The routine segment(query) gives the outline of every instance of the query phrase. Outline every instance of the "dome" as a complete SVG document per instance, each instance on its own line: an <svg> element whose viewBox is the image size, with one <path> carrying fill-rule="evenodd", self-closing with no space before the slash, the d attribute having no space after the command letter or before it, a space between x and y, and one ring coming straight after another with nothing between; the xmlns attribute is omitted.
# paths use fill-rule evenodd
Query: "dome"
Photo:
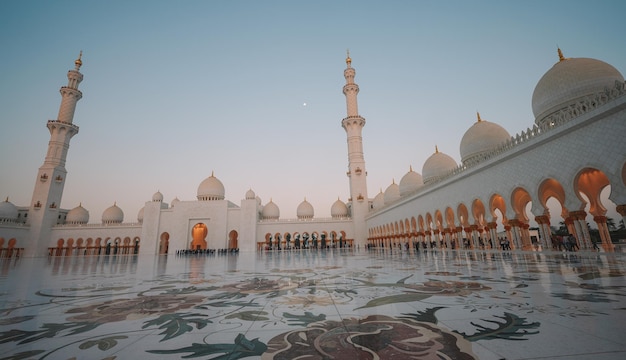
<svg viewBox="0 0 626 360"><path fill-rule="evenodd" d="M314 208L305 198L299 205L297 208L297 215L298 219L312 219L314 216Z"/></svg>
<svg viewBox="0 0 626 360"><path fill-rule="evenodd" d="M349 211L347 205L342 201L338 198L337 201L335 201L331 207L331 217L334 218L345 218L349 216Z"/></svg>
<svg viewBox="0 0 626 360"><path fill-rule="evenodd" d="M223 200L225 197L225 189L221 181L215 177L212 172L212 175L204 180L198 187L197 195L197 199L202 201L213 200Z"/></svg>
<svg viewBox="0 0 626 360"><path fill-rule="evenodd" d="M375 197L373 201L373 205L374 209L378 209L383 207L385 203L384 198L384 194L382 191L382 189L380 189L380 191Z"/></svg>
<svg viewBox="0 0 626 360"><path fill-rule="evenodd" d="M162 202L163 200L163 194L159 191L157 191L152 197L152 201L155 202Z"/></svg>
<svg viewBox="0 0 626 360"><path fill-rule="evenodd" d="M461 160L463 163L470 162L478 158L482 155L494 149L503 143L510 139L510 135L504 128L497 124L487 121L485 121L480 118L480 114L477 113L478 120L465 133L460 144L460 150Z"/></svg>
<svg viewBox="0 0 626 360"><path fill-rule="evenodd" d="M536 124L541 126L547 116L569 105L586 96L605 91L606 87L613 88L616 81L624 82L624 78L620 72L612 66L602 61L589 58L574 58L564 59L559 49L560 61L544 74L535 87L532 98L532 106Z"/></svg>
<svg viewBox="0 0 626 360"><path fill-rule="evenodd" d="M137 219L139 223L143 223L144 215L144 213L145 207L142 207L139 211L137 217Z"/></svg>
<svg viewBox="0 0 626 360"><path fill-rule="evenodd" d="M180 201L176 196L171 202L171 207L173 208L176 204L180 202Z"/></svg>
<svg viewBox="0 0 626 360"><path fill-rule="evenodd" d="M89 220L89 213L86 209L82 207L82 204L78 204L80 205L72 209L67 213L66 218L66 223L71 224L87 224Z"/></svg>
<svg viewBox="0 0 626 360"><path fill-rule="evenodd" d="M439 152L437 146L435 153L430 156L425 162L423 166L422 173L424 184L429 184L433 183L437 181L443 176L447 174L451 171L457 167L457 163L453 158L446 154Z"/></svg>
<svg viewBox="0 0 626 360"><path fill-rule="evenodd" d="M271 199L270 202L266 204L263 208L262 213L262 218L265 219L278 220L280 215L280 212L278 207Z"/></svg>
<svg viewBox="0 0 626 360"><path fill-rule="evenodd" d="M410 169L402 178L399 185L399 192L402 197L408 194L413 192L423 185L423 180L421 175L413 170L411 166Z"/></svg>
<svg viewBox="0 0 626 360"><path fill-rule="evenodd" d="M103 224L107 224L122 223L123 221L124 215L122 209L118 207L115 202L115 204L105 210L102 214L102 222Z"/></svg>
<svg viewBox="0 0 626 360"><path fill-rule="evenodd" d="M251 189L249 189L246 193L245 195L245 199L248 200L253 200L257 197L256 196L255 192Z"/></svg>
<svg viewBox="0 0 626 360"><path fill-rule="evenodd" d="M399 187L396 183L395 185L395 180L394 180L391 185L388 186L384 193L384 202L385 204L389 204L396 201L396 200L400 199L400 192Z"/></svg>
<svg viewBox="0 0 626 360"><path fill-rule="evenodd" d="M17 207L6 198L6 200L2 202L0 202L0 221L4 220L7 221L13 221L17 220L18 216L18 211Z"/></svg>

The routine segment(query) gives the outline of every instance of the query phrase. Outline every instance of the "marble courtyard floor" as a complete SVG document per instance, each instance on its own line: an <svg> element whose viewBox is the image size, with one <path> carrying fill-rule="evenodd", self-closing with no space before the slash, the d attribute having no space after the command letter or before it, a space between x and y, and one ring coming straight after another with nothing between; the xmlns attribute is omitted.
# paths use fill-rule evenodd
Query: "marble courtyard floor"
<svg viewBox="0 0 626 360"><path fill-rule="evenodd" d="M0 359L275 359L626 359L626 255L622 253L549 253L438 251L425 253L333 249L328 251L290 251L200 256L102 256L0 259Z"/></svg>

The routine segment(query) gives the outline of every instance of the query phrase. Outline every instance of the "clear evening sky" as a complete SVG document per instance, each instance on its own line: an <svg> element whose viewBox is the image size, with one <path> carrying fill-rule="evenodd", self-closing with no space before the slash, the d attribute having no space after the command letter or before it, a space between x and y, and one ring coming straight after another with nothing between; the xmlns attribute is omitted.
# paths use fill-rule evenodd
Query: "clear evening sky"
<svg viewBox="0 0 626 360"><path fill-rule="evenodd" d="M82 49L84 79L74 121L81 131L72 139L66 166L68 173L62 207L70 209L81 203L90 211L90 222L100 222L102 211L115 202L125 211L125 222L136 222L137 212L159 189L168 203L174 198L195 200L198 185L213 172L226 187L226 198L238 204L250 187L265 203L272 199L281 209L281 218L294 218L298 204L305 198L315 207L316 217L328 217L333 201L348 199L346 136L340 121L346 114L343 71L348 47L359 87L359 113L368 120L363 132L370 198L402 178L411 166L421 174L424 161L438 148L460 162L459 145L464 132L475 122L477 110L483 119L500 124L513 135L534 125L530 99L537 81L557 60L557 45L567 57L589 57L603 60L626 74L626 48L624 38L626 1L111 1L0 1L0 196L19 206L29 205L38 168L43 162L49 138L46 121L56 118L61 98L57 90L67 84L66 74ZM608 215L620 220L611 203Z"/></svg>

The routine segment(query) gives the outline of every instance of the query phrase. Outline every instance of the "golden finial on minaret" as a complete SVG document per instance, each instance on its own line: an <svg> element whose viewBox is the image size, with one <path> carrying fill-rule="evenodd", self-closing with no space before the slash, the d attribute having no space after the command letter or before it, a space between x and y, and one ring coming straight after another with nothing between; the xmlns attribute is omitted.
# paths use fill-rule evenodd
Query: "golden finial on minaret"
<svg viewBox="0 0 626 360"><path fill-rule="evenodd" d="M477 110L477 122L481 122L482 120L480 116L480 114Z"/></svg>
<svg viewBox="0 0 626 360"><path fill-rule="evenodd" d="M346 63L349 68L351 65L351 60L350 56L349 49L347 49L347 54Z"/></svg>
<svg viewBox="0 0 626 360"><path fill-rule="evenodd" d="M566 58L564 57L562 52L560 48L557 48L557 50L559 58L559 62L566 60Z"/></svg>
<svg viewBox="0 0 626 360"><path fill-rule="evenodd" d="M437 144L435 147L435 153L439 153Z"/></svg>
<svg viewBox="0 0 626 360"><path fill-rule="evenodd" d="M81 61L82 55L82 49L79 54L79 56L75 61L75 70L79 70L82 65L82 59Z"/></svg>

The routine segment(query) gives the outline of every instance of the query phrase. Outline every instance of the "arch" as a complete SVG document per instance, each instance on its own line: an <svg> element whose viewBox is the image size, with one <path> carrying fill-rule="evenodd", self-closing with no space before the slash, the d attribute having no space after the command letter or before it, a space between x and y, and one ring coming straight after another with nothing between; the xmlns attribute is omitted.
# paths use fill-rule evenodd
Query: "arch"
<svg viewBox="0 0 626 360"><path fill-rule="evenodd" d="M610 184L609 180L603 172L594 168L585 168L577 175L574 182L575 192L583 202L587 202L578 194L583 192L589 200L589 206L590 204L589 212L595 216L605 216L607 209L603 206L600 195L603 189Z"/></svg>
<svg viewBox="0 0 626 360"><path fill-rule="evenodd" d="M207 244L206 237L208 234L208 230L207 226L203 223L198 223L193 226L192 231L192 240L190 248L195 250L202 249L207 249Z"/></svg>
<svg viewBox="0 0 626 360"><path fill-rule="evenodd" d="M538 192L538 199L545 212L549 213L549 208L547 204L548 199L552 197L556 199L560 203L562 207L561 217L566 218L568 214L565 205L566 198L564 189L560 183L554 179L550 178L545 180L539 185ZM512 197L512 204L514 204L514 201Z"/></svg>
<svg viewBox="0 0 626 360"><path fill-rule="evenodd" d="M511 206L515 214L515 219L528 223L528 217L526 214L526 207L532 200L530 195L523 187L519 187L514 189L511 195Z"/></svg>
<svg viewBox="0 0 626 360"><path fill-rule="evenodd" d="M163 232L160 236L159 246L159 250L158 254L166 254L168 253L169 245L169 240L170 236L168 232Z"/></svg>
<svg viewBox="0 0 626 360"><path fill-rule="evenodd" d="M435 223L434 223L437 230L442 231L443 231L444 227L443 216L441 211L440 210L436 210L435 213Z"/></svg>
<svg viewBox="0 0 626 360"><path fill-rule="evenodd" d="M485 216L486 212L485 207L482 201L483 200L481 200L477 198L472 203L472 213L474 220L474 224L477 225L484 225L485 221Z"/></svg>
<svg viewBox="0 0 626 360"><path fill-rule="evenodd" d="M454 229L455 227L455 216L454 212L452 208L448 206L448 207L445 208L445 216L446 224L449 229Z"/></svg>
<svg viewBox="0 0 626 360"><path fill-rule="evenodd" d="M235 230L231 230L229 233L228 237L229 239L228 248L231 249L237 249L238 247L238 232Z"/></svg>
<svg viewBox="0 0 626 360"><path fill-rule="evenodd" d="M465 228L469 227L469 213L467 207L462 203L458 205L457 210L457 214L459 222L460 225Z"/></svg>

